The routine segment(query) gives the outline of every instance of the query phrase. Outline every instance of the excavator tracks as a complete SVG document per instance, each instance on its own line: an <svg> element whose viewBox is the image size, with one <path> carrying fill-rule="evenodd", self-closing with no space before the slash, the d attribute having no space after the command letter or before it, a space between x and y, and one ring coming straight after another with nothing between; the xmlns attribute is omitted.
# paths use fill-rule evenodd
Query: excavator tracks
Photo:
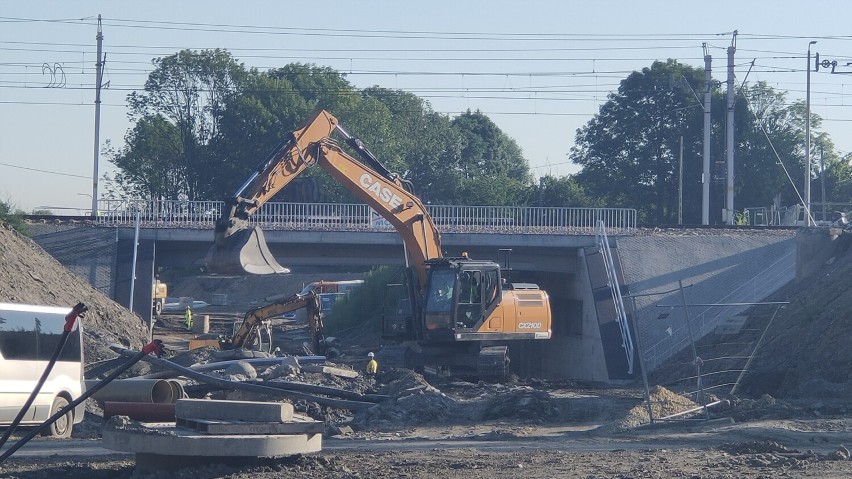
<svg viewBox="0 0 852 479"><path fill-rule="evenodd" d="M377 360L379 363L380 368L384 370L393 368L408 369L414 369L411 358L413 351L409 346L399 345L385 345L377 352Z"/></svg>
<svg viewBox="0 0 852 479"><path fill-rule="evenodd" d="M505 382L509 375L509 367L508 346L491 346L489 347L483 347L479 352L477 364L477 373L480 380L491 382Z"/></svg>

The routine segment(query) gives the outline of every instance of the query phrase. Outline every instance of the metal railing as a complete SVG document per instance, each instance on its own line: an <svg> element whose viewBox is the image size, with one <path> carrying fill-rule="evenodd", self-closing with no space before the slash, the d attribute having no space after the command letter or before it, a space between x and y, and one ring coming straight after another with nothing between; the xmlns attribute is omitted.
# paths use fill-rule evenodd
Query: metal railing
<svg viewBox="0 0 852 479"><path fill-rule="evenodd" d="M607 234L619 235L635 233L637 214L635 209L616 208L530 207L429 205L427 209L439 231L443 233L561 234L592 235L597 234L601 221L605 226ZM265 230L391 231L393 227L378 212L363 204L309 203L270 202L264 205L250 219L251 223ZM212 228L220 214L222 201L180 201L122 200L100 199L96 223L107 226L129 226L135 224L138 215L141 227L149 228Z"/></svg>

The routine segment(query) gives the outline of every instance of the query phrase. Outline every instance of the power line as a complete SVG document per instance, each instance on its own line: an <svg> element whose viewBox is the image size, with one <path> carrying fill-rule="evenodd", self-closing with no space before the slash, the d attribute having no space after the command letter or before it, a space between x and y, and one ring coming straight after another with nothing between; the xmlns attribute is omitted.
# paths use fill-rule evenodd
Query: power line
<svg viewBox="0 0 852 479"><path fill-rule="evenodd" d="M69 173L65 173L53 171L39 169L17 165L9 164L0 162L0 166L6 166L8 167L43 173L58 175L68 177L84 178L85 179L91 180L91 176L86 176Z"/></svg>

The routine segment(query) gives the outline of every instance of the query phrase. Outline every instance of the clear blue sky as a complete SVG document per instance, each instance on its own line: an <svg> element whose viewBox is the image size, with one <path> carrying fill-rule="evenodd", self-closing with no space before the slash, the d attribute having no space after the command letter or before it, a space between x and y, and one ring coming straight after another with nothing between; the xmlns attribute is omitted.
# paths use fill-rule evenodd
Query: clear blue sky
<svg viewBox="0 0 852 479"><path fill-rule="evenodd" d="M725 81L726 48L731 44L731 32L737 30L736 80L743 81L752 59L756 61L747 81L763 80L788 95L788 101L804 99L806 88L806 56L809 40L817 40L811 51L844 64L852 57L848 1L720 1L707 3L703 12L698 2L630 1L445 1L344 1L305 2L283 1L108 1L60 1L2 2L0 20L0 198L24 210L50 206L56 213L78 214L90 209L94 160L94 79L96 16L102 14L106 63L100 133L101 145L121 146L128 127L126 95L143 86L154 57L169 55L181 49L225 48L243 63L263 69L297 61L328 66L345 73L356 87L378 86L408 90L428 100L436 111L454 115L469 109L483 111L520 145L535 175L576 173L577 168L566 160L577 129L587 122L622 78L658 60L672 58L703 69L703 42L709 46L715 79ZM811 74L812 111L825 119L823 126L843 153L852 151L852 76L822 72ZM99 172L112 169L101 154Z"/></svg>

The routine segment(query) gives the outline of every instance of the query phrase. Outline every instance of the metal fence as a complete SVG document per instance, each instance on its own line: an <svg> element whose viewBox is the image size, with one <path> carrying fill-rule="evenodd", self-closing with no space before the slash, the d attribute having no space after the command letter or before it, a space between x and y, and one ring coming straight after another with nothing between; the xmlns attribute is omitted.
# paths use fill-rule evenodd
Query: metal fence
<svg viewBox="0 0 852 479"><path fill-rule="evenodd" d="M625 208L518 207L500 206L427 205L427 210L441 233L460 233L464 232L518 234L596 234L600 221L605 225L607 234L615 235L632 234L636 229L636 210ZM393 231L392 225L373 209L363 204L309 203L270 202L264 205L250 219L251 223L266 230L389 231ZM220 214L223 201L178 201L122 200L100 199L96 223L109 226L127 226L135 224L138 218L141 227L186 228L212 228Z"/></svg>

